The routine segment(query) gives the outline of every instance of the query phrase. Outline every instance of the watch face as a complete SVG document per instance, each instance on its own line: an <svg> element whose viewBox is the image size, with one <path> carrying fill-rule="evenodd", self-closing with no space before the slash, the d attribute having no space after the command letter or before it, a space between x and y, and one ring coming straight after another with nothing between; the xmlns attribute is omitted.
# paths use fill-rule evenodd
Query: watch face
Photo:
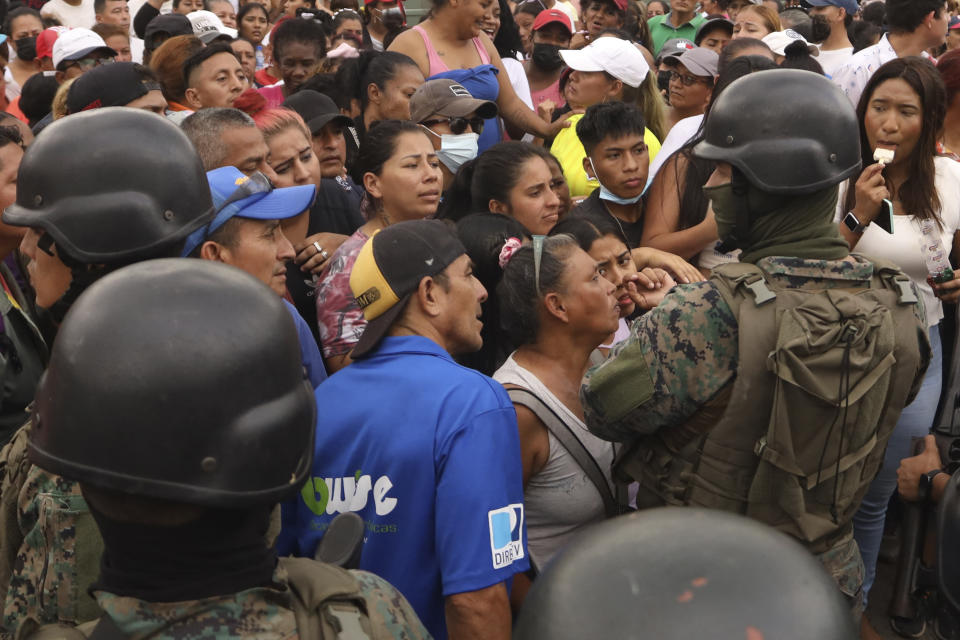
<svg viewBox="0 0 960 640"><path fill-rule="evenodd" d="M860 232L861 226L858 220L851 211L850 213L849 211L843 219L844 224L853 232Z"/></svg>

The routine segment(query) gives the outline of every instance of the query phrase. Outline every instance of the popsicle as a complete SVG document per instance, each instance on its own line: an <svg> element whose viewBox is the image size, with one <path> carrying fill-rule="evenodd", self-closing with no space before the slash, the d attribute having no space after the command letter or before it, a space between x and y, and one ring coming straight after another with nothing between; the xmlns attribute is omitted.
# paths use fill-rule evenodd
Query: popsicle
<svg viewBox="0 0 960 640"><path fill-rule="evenodd" d="M874 151L873 158L878 164L885 165L890 163L894 160L895 153L893 150L879 147Z"/></svg>

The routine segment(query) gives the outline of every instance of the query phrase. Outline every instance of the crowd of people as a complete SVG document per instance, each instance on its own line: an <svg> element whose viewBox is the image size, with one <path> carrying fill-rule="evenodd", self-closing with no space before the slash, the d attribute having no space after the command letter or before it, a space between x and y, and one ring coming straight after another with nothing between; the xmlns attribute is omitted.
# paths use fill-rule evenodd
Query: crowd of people
<svg viewBox="0 0 960 640"><path fill-rule="evenodd" d="M892 499L937 502L951 477L928 435L950 377L951 313L960 291L960 70L960 2L934 0L435 0L417 25L400 0L130 0L20 0L4 5L0 106L0 375L0 637L24 637L57 624L93 637L509 638L519 615L519 637L585 637L566 618L579 604L550 580L592 583L598 611L616 602L590 573L616 564L576 560L606 528L611 550L646 526L628 512L683 506L743 514L795 539L835 583L821 618L836 635L811 631L800 612L794 637L878 637L865 616ZM310 561L344 513L363 521L359 572ZM930 618L940 639L960 637L960 619L944 599L915 618L892 618L896 633L920 638ZM633 589L637 610L657 606Z"/></svg>

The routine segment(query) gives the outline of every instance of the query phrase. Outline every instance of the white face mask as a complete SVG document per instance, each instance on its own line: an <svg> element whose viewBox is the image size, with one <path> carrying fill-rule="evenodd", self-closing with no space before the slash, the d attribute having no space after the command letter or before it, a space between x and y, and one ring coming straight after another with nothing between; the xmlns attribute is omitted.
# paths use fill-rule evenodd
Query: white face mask
<svg viewBox="0 0 960 640"><path fill-rule="evenodd" d="M479 135L475 133L465 133L457 135L451 134L437 134L428 128L424 127L429 133L441 139L441 148L436 153L438 158L454 175L463 164L476 158L478 154L478 143Z"/></svg>

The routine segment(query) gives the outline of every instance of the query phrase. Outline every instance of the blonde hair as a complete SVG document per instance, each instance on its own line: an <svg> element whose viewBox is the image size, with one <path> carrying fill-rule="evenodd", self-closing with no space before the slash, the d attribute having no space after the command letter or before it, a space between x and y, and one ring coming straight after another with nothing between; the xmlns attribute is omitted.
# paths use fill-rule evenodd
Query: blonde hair
<svg viewBox="0 0 960 640"><path fill-rule="evenodd" d="M778 14L772 9L765 5L752 5L752 4L742 8L739 15L747 11L752 11L759 16L764 23L765 27L771 32L777 32L783 30Z"/></svg>
<svg viewBox="0 0 960 640"><path fill-rule="evenodd" d="M62 83L58 88L52 102L52 114L54 121L68 115L67 102L67 97L70 87L77 78L74 78Z"/></svg>

